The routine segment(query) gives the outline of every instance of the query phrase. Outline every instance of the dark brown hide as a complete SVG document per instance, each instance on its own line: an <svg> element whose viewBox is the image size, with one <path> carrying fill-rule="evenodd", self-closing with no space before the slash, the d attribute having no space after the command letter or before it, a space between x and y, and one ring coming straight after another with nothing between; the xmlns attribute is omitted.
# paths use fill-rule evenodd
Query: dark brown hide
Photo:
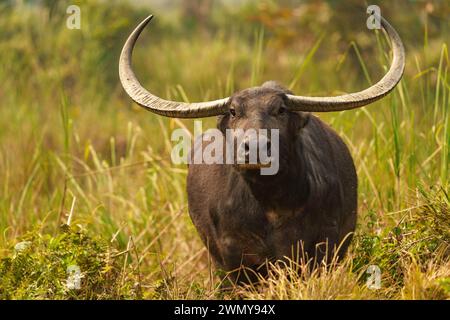
<svg viewBox="0 0 450 320"><path fill-rule="evenodd" d="M245 267L263 273L265 268L259 268L267 261L283 260L286 256L297 260L303 257L319 261L326 257L329 261L336 247L341 245L338 254L340 258L346 251L356 224L357 204L357 178L352 158L342 139L327 125L318 118L308 113L288 111L285 104L287 91L271 81L260 87L248 89L235 94L230 98L229 105L235 115L229 113L218 118L218 127L223 133L228 128L279 129L280 171L274 176L261 176L258 170L239 170L233 165L207 164L190 164L187 185L190 216L217 267L225 271L232 271ZM238 277L235 272L232 279L247 282L248 277Z"/></svg>

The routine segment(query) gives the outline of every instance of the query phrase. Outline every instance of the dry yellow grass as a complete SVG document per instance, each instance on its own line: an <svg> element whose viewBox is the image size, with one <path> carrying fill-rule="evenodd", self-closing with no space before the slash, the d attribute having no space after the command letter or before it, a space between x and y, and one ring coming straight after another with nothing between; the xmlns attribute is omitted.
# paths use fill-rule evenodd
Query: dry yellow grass
<svg viewBox="0 0 450 320"><path fill-rule="evenodd" d="M0 3L0 230L0 258L13 258L15 245L31 230L44 237L60 236L59 224L67 222L68 214L72 212L71 228L100 238L121 255L119 292L123 298L137 298L131 288L136 282L142 290L138 297L156 299L209 299L213 298L282 299L448 299L450 295L449 237L450 225L448 169L450 133L449 125L448 32L448 6L443 2L433 2L434 12L426 12L419 4L402 1L382 8L405 42L407 53L406 71L400 86L383 100L361 110L319 115L341 134L351 150L359 175L359 220L351 251L342 263L306 276L293 275L294 269L275 267L271 276L255 288L238 288L231 294L218 292L218 278L188 216L185 188L186 167L173 165L170 160L170 131L183 125L192 131L192 121L159 118L134 106L124 94L117 77L117 61L121 46L129 31L148 13L117 1L109 5L93 1L73 1L82 7L82 29L77 31L65 29L67 1L58 1L48 7L12 7ZM266 1L262 4L251 4L211 17L209 33L192 27L182 19L170 20L161 12L140 42L134 59L139 78L157 94L168 98L193 101L217 97L271 79L292 85L298 94L326 95L359 90L377 79L389 63L388 47L383 37L365 29L365 11L349 4L333 8L325 1L289 9ZM378 265L382 273L381 290L371 290L366 287L367 267L372 264ZM21 293L10 291L9 298L35 293L29 288ZM321 10L328 12L324 19L313 19ZM214 126L214 120L208 118L203 128ZM353 12L351 19L343 12Z"/></svg>

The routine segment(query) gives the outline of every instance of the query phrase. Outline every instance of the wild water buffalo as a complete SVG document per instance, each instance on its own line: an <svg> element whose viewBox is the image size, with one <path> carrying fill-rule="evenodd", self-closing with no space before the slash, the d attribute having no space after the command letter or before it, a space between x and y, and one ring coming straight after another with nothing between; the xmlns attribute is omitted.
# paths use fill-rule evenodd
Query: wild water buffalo
<svg viewBox="0 0 450 320"><path fill-rule="evenodd" d="M333 97L313 97L297 96L272 81L259 87L242 90L227 98L208 102L192 103L183 103L164 100L152 94L142 87L132 71L131 62L132 51L139 35L152 17L150 15L131 33L122 50L119 66L120 79L125 90L136 103L154 113L168 117L191 118L218 116L218 129L225 135L227 129L278 129L278 171L273 175L261 175L259 162L252 166L244 164L189 164L187 187L190 216L217 267L230 273L234 281L245 281L252 280L251 272L244 277L237 276L245 273L233 271L248 269L261 273L265 273L264 262L282 260L287 257L295 259L310 259L319 262L334 256L342 257L348 246L355 227L357 214L357 177L350 153L342 139L328 126L309 112L323 112L347 110L363 106L378 100L390 92L401 79L404 68L404 48L397 33L385 19L381 18L381 25L391 40L393 59L390 69L378 83L360 92ZM271 136L265 135L265 143L271 144Z"/></svg>

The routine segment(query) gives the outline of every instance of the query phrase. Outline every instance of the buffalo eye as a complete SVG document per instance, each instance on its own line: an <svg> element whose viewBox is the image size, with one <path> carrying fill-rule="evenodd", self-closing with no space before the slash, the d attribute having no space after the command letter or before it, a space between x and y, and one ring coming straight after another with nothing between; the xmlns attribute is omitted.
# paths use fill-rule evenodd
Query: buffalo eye
<svg viewBox="0 0 450 320"><path fill-rule="evenodd" d="M230 108L229 111L232 117L236 116L236 112L235 108Z"/></svg>
<svg viewBox="0 0 450 320"><path fill-rule="evenodd" d="M278 111L279 114L281 114L285 113L286 109L285 107L280 107Z"/></svg>

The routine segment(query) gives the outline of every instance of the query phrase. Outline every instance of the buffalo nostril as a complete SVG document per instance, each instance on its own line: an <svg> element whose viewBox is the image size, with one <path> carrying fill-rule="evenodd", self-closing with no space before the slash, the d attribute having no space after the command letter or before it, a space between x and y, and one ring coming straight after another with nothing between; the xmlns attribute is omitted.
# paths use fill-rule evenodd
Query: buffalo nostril
<svg viewBox="0 0 450 320"><path fill-rule="evenodd" d="M249 141L246 141L244 144L244 151L246 155L248 155L250 151L250 146Z"/></svg>
<svg viewBox="0 0 450 320"><path fill-rule="evenodd" d="M267 147L266 152L268 157L269 156L270 158L271 154L271 142L269 139L267 142Z"/></svg>

